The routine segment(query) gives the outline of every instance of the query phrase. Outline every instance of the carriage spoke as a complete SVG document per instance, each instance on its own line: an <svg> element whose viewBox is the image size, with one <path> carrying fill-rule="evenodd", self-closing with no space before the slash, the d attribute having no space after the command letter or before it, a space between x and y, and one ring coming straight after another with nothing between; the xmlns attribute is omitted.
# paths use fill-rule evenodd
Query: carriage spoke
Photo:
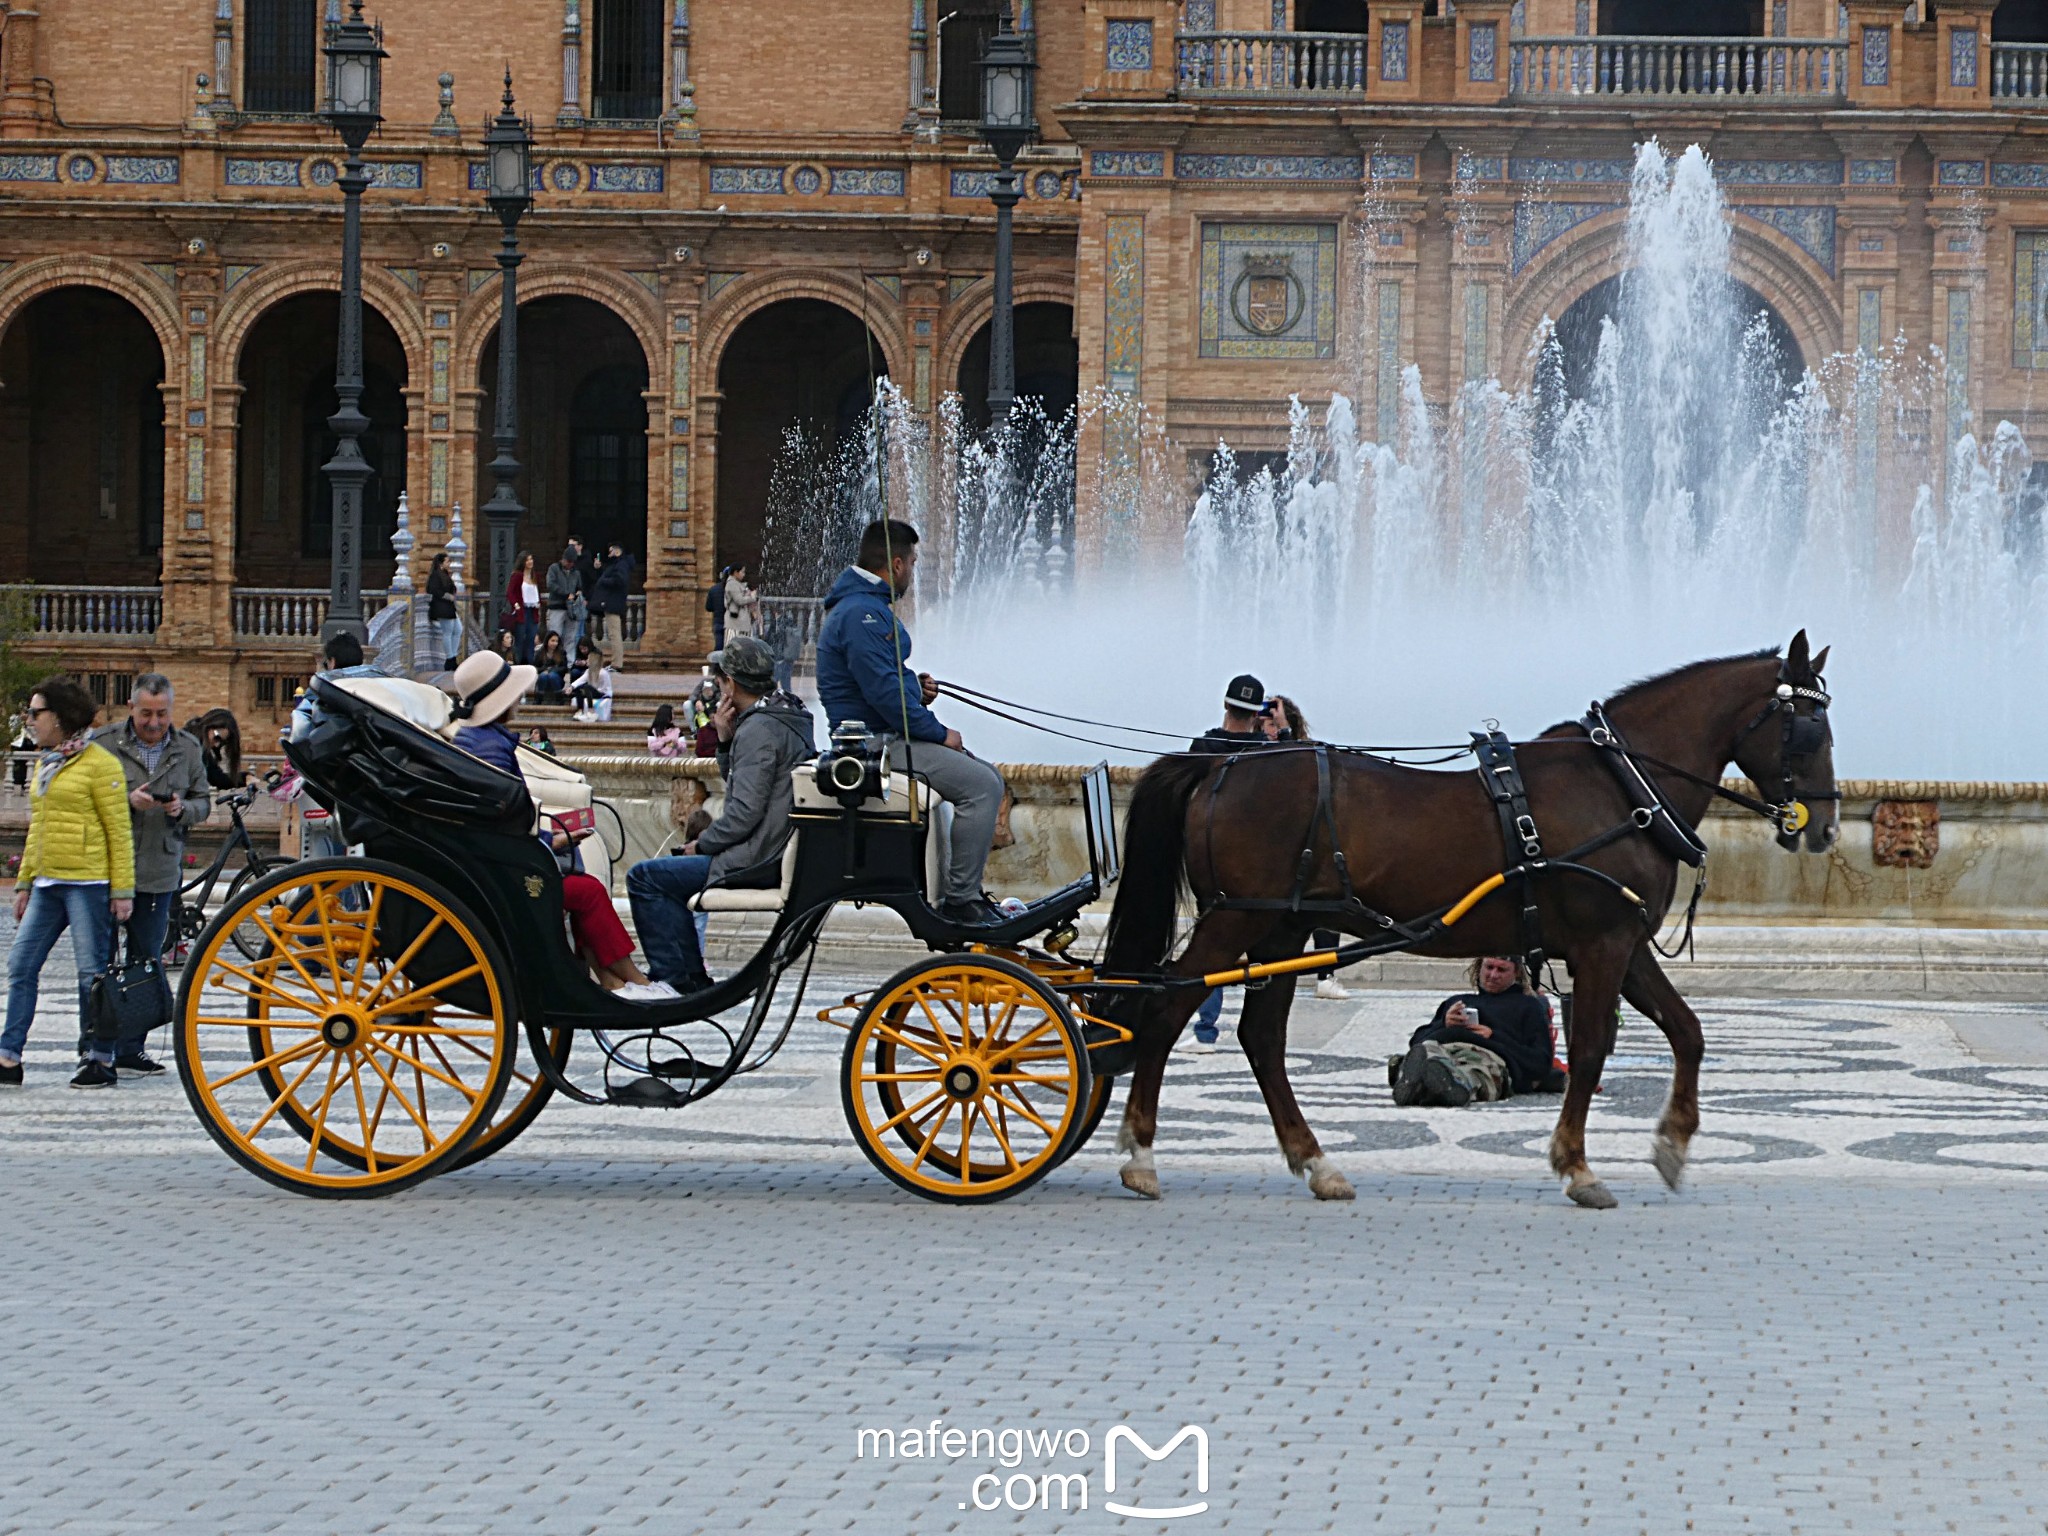
<svg viewBox="0 0 2048 1536"><path fill-rule="evenodd" d="M396 1082L371 1053L365 1051L365 1059L382 1080L386 1089L399 1103L418 1128L422 1137L423 1153L431 1152L438 1143L427 1121L416 1106L408 1100Z"/></svg>
<svg viewBox="0 0 2048 1536"><path fill-rule="evenodd" d="M370 1017L377 1017L388 1012L403 1011L417 1008L422 1000L436 996L445 988L482 974L482 964L473 964L464 970L435 980L427 985L392 994L389 999L368 1010ZM379 983L381 992L384 983Z"/></svg>
<svg viewBox="0 0 2048 1536"><path fill-rule="evenodd" d="M206 1080L205 1087L211 1093L254 1073L297 1059L307 1053L322 1048L324 1041L312 1039L284 1048L236 1070L221 1078ZM247 1021L243 1020L243 1027L247 1029Z"/></svg>
<svg viewBox="0 0 2048 1536"><path fill-rule="evenodd" d="M996 1054L997 1064L1014 1056L1024 1047L1040 1036L1056 1028L1056 1021L1048 1017L1014 1041L1006 1043ZM1062 1047L1061 1054L1065 1054Z"/></svg>
<svg viewBox="0 0 2048 1536"><path fill-rule="evenodd" d="M422 931L393 963L391 970L387 972L367 998L359 999L359 1003L367 1009L374 1012L377 1004L394 976L400 975L430 938L445 925L443 917L437 912Z"/></svg>
<svg viewBox="0 0 2048 1536"><path fill-rule="evenodd" d="M955 1102L950 1100L942 1107L941 1112L926 1135L915 1158L910 1166L912 1172L918 1171L929 1155L935 1142L951 1115Z"/></svg>
<svg viewBox="0 0 2048 1536"><path fill-rule="evenodd" d="M892 1026L877 1019L875 1026L877 1033L889 1040L901 1045L934 1064L943 1066L946 1056L929 1048L914 1037L901 1032Z"/></svg>
<svg viewBox="0 0 2048 1536"><path fill-rule="evenodd" d="M890 1130L907 1120L911 1119L943 1096L945 1091L941 1088L935 1090L924 1098L902 1110L876 1127L877 1132Z"/></svg>
<svg viewBox="0 0 2048 1536"><path fill-rule="evenodd" d="M308 1173L312 1171L326 1123L329 1108L337 1083L337 1077L345 1052L337 1051L332 1054L329 1077L315 1112L304 1168Z"/></svg>
<svg viewBox="0 0 2048 1536"><path fill-rule="evenodd" d="M298 951L289 946L284 936L270 925L260 912L251 914L251 920L268 936L280 958L288 962L316 997L324 999L328 996L301 963ZM340 990L338 969L334 965L335 956L330 949L326 965L336 981L335 995L338 1000Z"/></svg>
<svg viewBox="0 0 2048 1536"><path fill-rule="evenodd" d="M999 1031L1007 1026L1017 1013L1020 1003L1018 999L1012 998L1007 1001L999 1018L990 1020L988 1007L984 1005L983 1013L987 1026L980 1043L981 1048L984 1052L994 1046Z"/></svg>
<svg viewBox="0 0 2048 1536"><path fill-rule="evenodd" d="M358 1112L358 1124L362 1131L362 1150L368 1166L367 1172L373 1176L378 1172L377 1159L375 1149L374 1127L371 1122L360 1079L360 1061L349 1074Z"/></svg>
<svg viewBox="0 0 2048 1536"><path fill-rule="evenodd" d="M260 1003L270 999L317 1014L324 1013L324 1008L308 1003L286 991L276 982L243 969L227 961L216 959L214 963L221 969L261 989L260 993L241 993L236 989L222 988ZM325 1002L325 996L315 984L309 983L316 999ZM208 985L221 985L216 978L210 978Z"/></svg>
<svg viewBox="0 0 2048 1536"><path fill-rule="evenodd" d="M1003 1073L991 1073L989 1080L994 1083L1005 1084L1027 1084L1062 1091L1072 1082L1071 1075L1054 1078L1047 1078L1019 1072Z"/></svg>
<svg viewBox="0 0 2048 1536"><path fill-rule="evenodd" d="M1027 1103L1020 1097L1006 1098L999 1087L992 1090L997 1097L1026 1117L1049 1137L1056 1141L1059 1134L1055 1127L1049 1124Z"/></svg>
<svg viewBox="0 0 2048 1536"><path fill-rule="evenodd" d="M373 888L369 905L364 917L366 943L373 940L377 929L378 918L386 887L380 883ZM362 991L368 980L363 968L359 967L357 983L352 998L360 1004L362 1000ZM386 971L379 979L380 986L390 973Z"/></svg>
<svg viewBox="0 0 2048 1536"><path fill-rule="evenodd" d="M1000 1097L992 1095L995 1100L997 1113L996 1118L991 1118L984 1106L983 1121L1000 1147L1011 1171L1021 1171L1022 1166L1012 1147L1007 1131L1005 1107Z"/></svg>
<svg viewBox="0 0 2048 1536"><path fill-rule="evenodd" d="M915 997L919 1007L931 1022L934 1031L940 1043L950 1052L955 1048L955 1042L935 1015L924 994L920 993ZM970 1031L965 1018L957 1018L956 1022L960 1024L963 1044Z"/></svg>
<svg viewBox="0 0 2048 1536"><path fill-rule="evenodd" d="M938 1082L943 1074L937 1070L914 1072L863 1072L862 1081L867 1082Z"/></svg>
<svg viewBox="0 0 2048 1536"><path fill-rule="evenodd" d="M380 1035L373 1033L370 1038L371 1047L409 1064L414 1068L416 1076L420 1074L435 1078L457 1091L473 1103L482 1095L472 1091L460 1078L441 1071L416 1056L410 1055L384 1041ZM425 1091L423 1082L420 1086L423 1104Z"/></svg>
<svg viewBox="0 0 2048 1536"><path fill-rule="evenodd" d="M316 1053L297 1076L273 1098L262 1114L243 1134L245 1140L252 1141L271 1118L317 1068L320 1058Z"/></svg>
<svg viewBox="0 0 2048 1536"><path fill-rule="evenodd" d="M957 1155L960 1183L965 1186L971 1182L972 1166L970 1144L973 1122L979 1107L978 1101L971 1101L963 1106L961 1129Z"/></svg>

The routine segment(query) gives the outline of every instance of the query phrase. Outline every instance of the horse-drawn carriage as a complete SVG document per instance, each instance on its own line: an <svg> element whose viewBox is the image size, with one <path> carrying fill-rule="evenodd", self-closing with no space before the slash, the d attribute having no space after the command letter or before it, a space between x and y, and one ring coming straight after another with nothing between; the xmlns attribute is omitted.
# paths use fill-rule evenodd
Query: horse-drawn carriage
<svg viewBox="0 0 2048 1536"><path fill-rule="evenodd" d="M1106 767L1086 780L1089 874L989 927L966 929L943 920L932 901L951 813L918 779L885 770L879 742L847 736L795 776L794 832L766 884L711 888L697 899L701 911L769 914L768 934L753 959L712 989L667 1002L622 1001L592 980L565 933L559 864L537 834L536 814L590 803L582 777L546 756L522 753L525 783L452 745L448 698L427 686L378 679L314 682L321 718L286 754L318 795L338 808L363 857L296 863L242 890L208 924L185 974L174 1027L181 1080L202 1123L231 1158L270 1182L308 1194L347 1197L386 1194L494 1154L519 1136L557 1092L587 1103L678 1108L763 1065L791 1034L821 927L838 902L892 908L933 951L848 1007L840 1089L848 1122L868 1158L901 1187L936 1200L982 1203L1025 1190L1071 1154L1099 1124L1130 1030L1083 1016L1071 998L1089 973L1062 958L1077 915L1118 873ZM580 1085L568 1070L578 1034L596 1043L599 1083ZM799 965L797 998L779 1032L767 1033L779 989ZM238 929L262 935L253 959L232 941ZM721 1019L751 999L744 1023Z"/></svg>

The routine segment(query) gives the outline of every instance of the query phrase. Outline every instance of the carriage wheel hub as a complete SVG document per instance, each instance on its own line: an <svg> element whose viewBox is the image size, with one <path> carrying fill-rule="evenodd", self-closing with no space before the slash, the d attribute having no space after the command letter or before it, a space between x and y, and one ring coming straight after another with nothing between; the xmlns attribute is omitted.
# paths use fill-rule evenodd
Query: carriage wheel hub
<svg viewBox="0 0 2048 1536"><path fill-rule="evenodd" d="M948 1064L942 1074L942 1082L945 1092L956 1101L965 1101L977 1097L983 1089L983 1078L981 1070L972 1063L962 1060L957 1060Z"/></svg>
<svg viewBox="0 0 2048 1536"><path fill-rule="evenodd" d="M332 1048L343 1049L355 1044L362 1031L362 1022L354 1014L338 1012L327 1017L321 1024L320 1032L324 1041Z"/></svg>

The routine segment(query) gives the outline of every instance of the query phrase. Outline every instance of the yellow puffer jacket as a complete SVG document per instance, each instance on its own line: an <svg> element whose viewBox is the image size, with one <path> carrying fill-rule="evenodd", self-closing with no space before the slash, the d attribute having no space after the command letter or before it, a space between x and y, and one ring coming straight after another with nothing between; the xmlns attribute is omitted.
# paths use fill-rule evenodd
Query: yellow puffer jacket
<svg viewBox="0 0 2048 1536"><path fill-rule="evenodd" d="M31 768L31 824L17 879L17 888L29 887L38 876L58 880L109 881L111 899L132 898L135 881L131 814L124 771L117 757L98 745L89 744L55 772L46 789L35 789L40 763Z"/></svg>

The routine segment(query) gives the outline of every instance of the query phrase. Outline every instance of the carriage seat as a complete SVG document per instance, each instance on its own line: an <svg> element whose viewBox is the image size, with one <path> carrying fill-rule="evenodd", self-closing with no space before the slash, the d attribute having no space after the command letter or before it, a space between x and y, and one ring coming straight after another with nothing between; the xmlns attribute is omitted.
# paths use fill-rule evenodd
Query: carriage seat
<svg viewBox="0 0 2048 1536"><path fill-rule="evenodd" d="M897 815L905 814L914 790L919 811L930 807L930 821L926 840L924 878L926 900L936 906L939 901L949 860L954 812L951 804L930 795L928 786L899 774L891 774L889 807L895 807ZM784 906L793 883L798 845L803 834L799 826L785 845L780 867L778 887L708 887L689 902L692 910L704 912L779 912ZM808 762L793 771L794 808L798 810L838 812L842 809L837 799L817 789L814 764Z"/></svg>

